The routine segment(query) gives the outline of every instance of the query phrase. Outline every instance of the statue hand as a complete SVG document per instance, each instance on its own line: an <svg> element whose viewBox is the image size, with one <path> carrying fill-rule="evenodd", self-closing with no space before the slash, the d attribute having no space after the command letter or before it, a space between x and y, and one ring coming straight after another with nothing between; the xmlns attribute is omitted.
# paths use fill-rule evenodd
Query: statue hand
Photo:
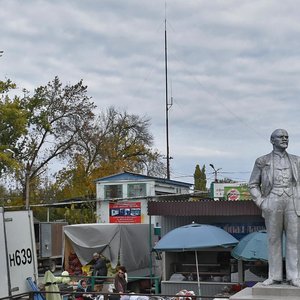
<svg viewBox="0 0 300 300"><path fill-rule="evenodd" d="M264 211L267 207L267 202L265 198L261 198L262 200L261 205L260 203L260 208Z"/></svg>

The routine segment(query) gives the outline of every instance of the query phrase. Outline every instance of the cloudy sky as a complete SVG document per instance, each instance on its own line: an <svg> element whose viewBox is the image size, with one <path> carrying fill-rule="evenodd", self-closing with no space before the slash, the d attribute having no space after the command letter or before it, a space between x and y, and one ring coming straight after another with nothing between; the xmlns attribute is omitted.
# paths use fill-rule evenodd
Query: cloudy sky
<svg viewBox="0 0 300 300"><path fill-rule="evenodd" d="M164 24L165 14L167 19L169 96L173 98L173 104L169 111L169 129L171 164L171 178L192 183L195 164L206 165L208 180L213 178L211 164L220 169L219 178L228 177L235 180L248 181L255 158L272 150L269 135L275 128L286 128L290 135L289 152L300 155L300 105L299 101L300 81L300 7L297 1L288 0L284 1L260 0L245 1L235 0L151 0L63 0L40 1L30 0L0 0L0 18L1 22L0 47L4 52L0 60L0 79L9 78L17 84L20 91L25 88L31 91L58 76L64 84L78 82L81 78L88 87L88 92L99 109L106 109L111 105L131 113L149 117L155 141L154 148L166 155L165 114Z"/></svg>

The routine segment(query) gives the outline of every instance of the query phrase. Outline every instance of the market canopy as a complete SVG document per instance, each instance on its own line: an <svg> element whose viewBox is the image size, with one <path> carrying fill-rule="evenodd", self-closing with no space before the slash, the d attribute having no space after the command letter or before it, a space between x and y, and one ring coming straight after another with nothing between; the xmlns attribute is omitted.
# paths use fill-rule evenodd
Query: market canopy
<svg viewBox="0 0 300 300"><path fill-rule="evenodd" d="M224 230L216 226L205 224L199 224L194 223L179 227L169 232L161 238L157 244L155 245L154 250L161 251L171 251L175 252L199 250L204 248L217 247L217 246L228 247L236 245L239 241L230 234Z"/></svg>
<svg viewBox="0 0 300 300"><path fill-rule="evenodd" d="M100 253L110 260L112 267L116 267L118 263L120 263L126 266L127 271L132 271L150 267L149 266L149 224L88 224L68 225L63 228L65 237L65 262L68 254L72 249L75 252L82 265L86 265L91 261L94 252Z"/></svg>
<svg viewBox="0 0 300 300"><path fill-rule="evenodd" d="M193 223L188 225L182 226L172 230L162 237L156 245L155 244L154 250L159 251L174 252L195 251L195 262L197 274L198 296L201 296L200 279L199 274L197 250L220 246L225 247L229 247L237 244L239 241L230 234L224 230L216 226L205 224L201 224Z"/></svg>
<svg viewBox="0 0 300 300"><path fill-rule="evenodd" d="M268 245L267 232L264 230L255 232L249 234L242 238L232 251L231 254L234 258L243 260L248 261L253 261L257 260L268 261ZM285 247L283 247L283 256L285 256ZM285 243L285 235L282 242Z"/></svg>

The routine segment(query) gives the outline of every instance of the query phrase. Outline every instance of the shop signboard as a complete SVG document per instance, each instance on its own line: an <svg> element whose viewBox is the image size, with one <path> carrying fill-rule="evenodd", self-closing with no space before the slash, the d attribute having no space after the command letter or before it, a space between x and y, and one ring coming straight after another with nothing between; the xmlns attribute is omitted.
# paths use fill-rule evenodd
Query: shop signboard
<svg viewBox="0 0 300 300"><path fill-rule="evenodd" d="M110 223L141 223L141 202L111 202L109 205L109 217Z"/></svg>
<svg viewBox="0 0 300 300"><path fill-rule="evenodd" d="M244 200L250 200L252 199L247 185L242 185L238 186L224 187L224 196L225 200L231 201Z"/></svg>
<svg viewBox="0 0 300 300"><path fill-rule="evenodd" d="M210 188L211 197L215 200L222 200L227 199L225 191L226 188L226 190L229 188L234 188L242 186L246 186L244 182L212 182Z"/></svg>
<svg viewBox="0 0 300 300"><path fill-rule="evenodd" d="M211 224L221 228L229 233L239 240L243 237L250 233L256 232L262 230L266 230L264 221L262 220L263 221L244 223L219 223Z"/></svg>

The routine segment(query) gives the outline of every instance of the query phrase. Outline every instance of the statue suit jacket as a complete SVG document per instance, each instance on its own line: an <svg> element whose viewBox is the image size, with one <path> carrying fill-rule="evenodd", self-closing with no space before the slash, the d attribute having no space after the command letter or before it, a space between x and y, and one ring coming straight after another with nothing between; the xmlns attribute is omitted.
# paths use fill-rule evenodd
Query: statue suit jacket
<svg viewBox="0 0 300 300"><path fill-rule="evenodd" d="M265 197L269 195L273 187L274 155L273 151L266 155L260 157L256 159L252 173L250 177L249 184L249 189L255 203L260 207ZM293 190L293 198L296 215L300 216L300 184L299 180L300 162L300 157L295 155L287 154L291 164L293 180L292 184Z"/></svg>

